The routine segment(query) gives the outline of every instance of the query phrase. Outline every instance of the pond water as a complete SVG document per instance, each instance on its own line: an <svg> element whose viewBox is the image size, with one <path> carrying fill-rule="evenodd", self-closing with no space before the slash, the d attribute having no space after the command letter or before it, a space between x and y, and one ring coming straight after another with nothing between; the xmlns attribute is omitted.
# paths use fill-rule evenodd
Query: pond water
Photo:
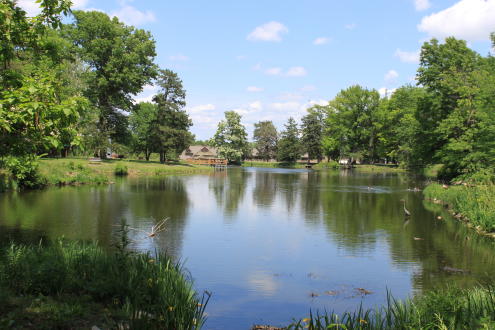
<svg viewBox="0 0 495 330"><path fill-rule="evenodd" d="M199 291L207 290L214 293L207 308L208 318L205 329L248 329L254 324L285 325L293 319L307 316L310 309L333 310L337 312L353 310L362 303L364 308L386 303L387 288L397 298L405 298L445 284L467 287L491 279L495 274L494 242L476 235L448 216L440 206L423 201L421 192L411 191L415 187L421 188L422 182L406 175L391 173L359 173L352 171L318 171L248 168L236 168L205 175L175 176L160 178L124 179L113 185L53 188L43 191L0 194L0 240L37 241L40 237L51 239L62 236L71 239L96 240L107 247L115 239L122 218L131 226L132 248L141 251L165 251L184 262ZM148 232L152 225L164 218L170 218L166 223L167 230L150 239L137 228ZM406 199L406 206L413 216L405 218L401 199ZM357 288L362 288L373 293L363 295ZM446 220L436 220L439 215Z"/></svg>

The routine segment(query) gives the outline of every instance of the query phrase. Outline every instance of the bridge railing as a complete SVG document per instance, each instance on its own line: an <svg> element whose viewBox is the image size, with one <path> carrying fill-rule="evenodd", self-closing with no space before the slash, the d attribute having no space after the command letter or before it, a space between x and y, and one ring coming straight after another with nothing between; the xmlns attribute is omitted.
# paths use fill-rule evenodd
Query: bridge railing
<svg viewBox="0 0 495 330"><path fill-rule="evenodd" d="M226 166L228 163L226 159L223 159L213 158L211 159L190 159L186 160L186 162L191 164L198 165L207 165L212 166L221 165Z"/></svg>

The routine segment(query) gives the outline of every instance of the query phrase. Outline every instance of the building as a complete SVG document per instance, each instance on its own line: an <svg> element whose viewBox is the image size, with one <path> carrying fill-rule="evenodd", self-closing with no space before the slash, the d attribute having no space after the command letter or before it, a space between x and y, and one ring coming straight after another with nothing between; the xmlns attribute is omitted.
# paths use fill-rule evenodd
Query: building
<svg viewBox="0 0 495 330"><path fill-rule="evenodd" d="M191 160L195 160L214 159L218 158L217 149L214 147L212 147L204 145L195 145L189 147L181 153L180 157L180 160L185 160L183 161Z"/></svg>

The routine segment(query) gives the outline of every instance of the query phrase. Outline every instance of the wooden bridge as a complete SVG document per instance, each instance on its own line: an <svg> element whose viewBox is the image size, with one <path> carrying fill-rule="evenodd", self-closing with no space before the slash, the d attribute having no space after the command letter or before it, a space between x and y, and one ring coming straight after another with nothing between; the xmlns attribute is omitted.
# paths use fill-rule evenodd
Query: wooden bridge
<svg viewBox="0 0 495 330"><path fill-rule="evenodd" d="M190 159L186 160L186 162L191 164L198 165L204 165L216 167L226 167L228 163L226 159L212 158L208 159Z"/></svg>

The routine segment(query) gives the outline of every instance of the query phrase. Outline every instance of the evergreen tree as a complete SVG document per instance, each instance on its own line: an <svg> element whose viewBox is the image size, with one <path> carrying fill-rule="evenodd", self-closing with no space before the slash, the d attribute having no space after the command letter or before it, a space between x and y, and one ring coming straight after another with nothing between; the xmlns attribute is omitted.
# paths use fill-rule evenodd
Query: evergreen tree
<svg viewBox="0 0 495 330"><path fill-rule="evenodd" d="M291 116L285 126L285 130L281 132L281 137L278 142L278 146L277 158L279 161L293 163L300 159L301 153L301 147L300 143L299 132L296 122Z"/></svg>

